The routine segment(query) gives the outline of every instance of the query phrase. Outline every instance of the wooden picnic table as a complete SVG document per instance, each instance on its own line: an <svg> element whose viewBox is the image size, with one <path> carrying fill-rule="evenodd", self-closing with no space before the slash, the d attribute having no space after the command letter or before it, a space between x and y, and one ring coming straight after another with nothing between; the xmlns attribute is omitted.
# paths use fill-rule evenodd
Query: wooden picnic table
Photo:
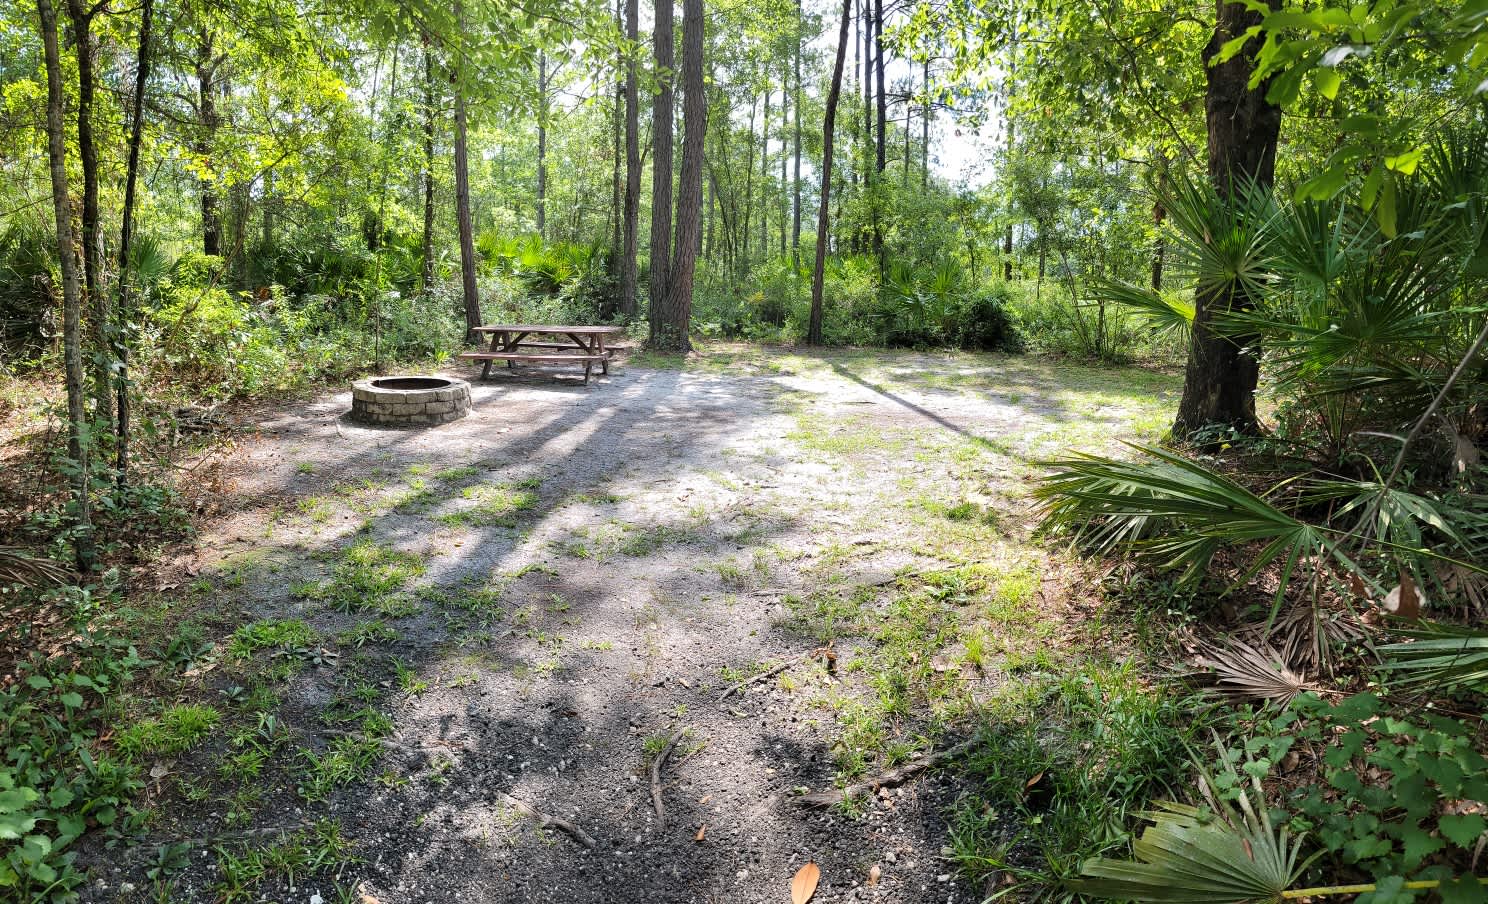
<svg viewBox="0 0 1488 904"><path fill-rule="evenodd" d="M492 361L505 360L510 368L522 363L582 362L584 366L584 383L588 383L593 365L599 363L602 374L608 374L608 363L615 349L606 347L606 337L624 335L624 327L613 326L515 324L493 324L475 328L475 333L490 334L489 350L461 353L458 358L483 361L481 379L488 379Z"/></svg>

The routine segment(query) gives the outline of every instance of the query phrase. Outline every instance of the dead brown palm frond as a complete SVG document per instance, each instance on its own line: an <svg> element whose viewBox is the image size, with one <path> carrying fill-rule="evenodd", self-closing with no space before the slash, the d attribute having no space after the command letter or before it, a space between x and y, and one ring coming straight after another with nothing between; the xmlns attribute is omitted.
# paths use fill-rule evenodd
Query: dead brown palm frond
<svg viewBox="0 0 1488 904"><path fill-rule="evenodd" d="M1273 622L1258 621L1239 627L1234 634L1256 645L1267 645L1277 648L1281 660L1295 669L1324 671L1331 674L1333 659L1331 652L1335 646L1363 641L1370 633L1355 606L1335 598L1317 603L1297 602L1281 611Z"/></svg>
<svg viewBox="0 0 1488 904"><path fill-rule="evenodd" d="M1214 643L1203 644L1198 664L1214 671L1216 691L1234 698L1271 701L1285 704L1301 694L1316 688L1301 675L1290 668L1279 653L1267 643L1254 646L1234 638L1223 638Z"/></svg>
<svg viewBox="0 0 1488 904"><path fill-rule="evenodd" d="M37 587L47 585L61 585L67 583L71 576L66 568L53 560L33 556L19 547L7 546L0 546L0 587L16 584L26 587Z"/></svg>

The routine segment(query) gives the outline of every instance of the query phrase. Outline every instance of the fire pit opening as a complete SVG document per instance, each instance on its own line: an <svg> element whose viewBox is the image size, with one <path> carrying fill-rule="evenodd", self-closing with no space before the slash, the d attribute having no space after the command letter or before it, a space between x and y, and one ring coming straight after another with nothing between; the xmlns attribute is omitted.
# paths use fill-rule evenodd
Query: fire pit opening
<svg viewBox="0 0 1488 904"><path fill-rule="evenodd" d="M446 423L463 417L468 413L470 404L470 385L462 380L432 376L392 376L355 381L352 388L352 418L365 423L383 426L407 427L428 426Z"/></svg>
<svg viewBox="0 0 1488 904"><path fill-rule="evenodd" d="M393 377L375 379L371 381L373 386L381 389L404 390L416 390L439 389L452 386L453 382L444 378L428 377Z"/></svg>

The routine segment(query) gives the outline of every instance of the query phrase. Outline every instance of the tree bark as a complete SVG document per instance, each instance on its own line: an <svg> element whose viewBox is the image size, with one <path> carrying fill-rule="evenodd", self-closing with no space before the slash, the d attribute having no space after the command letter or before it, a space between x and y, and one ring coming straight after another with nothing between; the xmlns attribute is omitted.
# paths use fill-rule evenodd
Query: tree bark
<svg viewBox="0 0 1488 904"><path fill-rule="evenodd" d="M676 217L675 258L669 274L669 290L663 317L653 321L651 344L659 348L685 351L690 348L689 329L698 241L701 232L702 176L707 120L707 106L704 78L704 15L703 0L684 0L683 51L682 71L684 133Z"/></svg>
<svg viewBox="0 0 1488 904"><path fill-rule="evenodd" d="M88 450L84 435L86 424L81 336L81 292L71 219L71 204L66 172L65 95L62 76L56 13L50 0L36 0L43 46L47 84L47 123L48 153L63 304L63 329L65 378L68 403L68 453L72 463L72 513L75 532L74 551L77 570L84 575L92 571L95 557L89 506Z"/></svg>
<svg viewBox="0 0 1488 904"><path fill-rule="evenodd" d="M801 0L795 0L795 36L794 85L795 95L793 105L794 149L792 238L792 250L794 267L799 273L800 265L801 203L801 164L802 142L801 113L801 51L803 23Z"/></svg>
<svg viewBox="0 0 1488 904"><path fill-rule="evenodd" d="M1228 202L1252 185L1264 191L1272 187L1282 110L1265 100L1270 80L1250 88L1254 53L1261 43L1255 38L1227 62L1209 65L1224 43L1260 22L1263 15L1244 6L1217 0L1216 27L1203 56L1207 78L1205 102L1208 138L1208 176L1222 202ZM1258 336L1224 335L1214 325L1229 312L1252 309L1256 301L1235 283L1202 285L1198 286L1184 390L1174 427L1175 435L1187 437L1208 426L1219 425L1241 433L1253 433L1259 430L1254 399L1259 375Z"/></svg>
<svg viewBox="0 0 1488 904"><path fill-rule="evenodd" d="M469 186L467 137L468 123L462 64L456 72L455 99L455 141L454 154L457 218L461 260L463 298L467 329L467 342L475 336L475 328L481 325L482 320L476 275L476 263Z"/></svg>
<svg viewBox="0 0 1488 904"><path fill-rule="evenodd" d="M625 100L624 53L620 52L616 59L614 105L612 112L612 192L610 216L611 233L610 256L610 273L618 285L623 251L623 203L624 135L623 131ZM608 293L602 306L602 319L612 319L620 303L615 295ZM624 34L624 0L615 0L615 22L617 33Z"/></svg>
<svg viewBox="0 0 1488 904"><path fill-rule="evenodd" d="M767 69L764 102L763 120L761 131L761 168L759 225L760 229L759 249L762 259L769 257L769 200L768 183L770 167L769 148L769 137L771 96L772 92Z"/></svg>
<svg viewBox="0 0 1488 904"><path fill-rule="evenodd" d="M114 428L113 383L110 364L113 352L108 294L104 286L103 234L100 222L99 169L97 148L94 140L93 115L96 80L94 71L95 43L91 30L93 11L80 0L68 0L67 7L75 44L78 73L77 135L79 159L83 181L81 228L84 296L88 307L91 345L93 417L110 431Z"/></svg>
<svg viewBox="0 0 1488 904"><path fill-rule="evenodd" d="M887 162L886 152L887 122L883 30L883 0L874 0L873 18L872 22L874 59L874 73L876 77L876 108L875 185L882 184ZM882 284L886 262L880 204L881 200L876 192L872 199L873 249L878 261L880 284Z"/></svg>
<svg viewBox="0 0 1488 904"><path fill-rule="evenodd" d="M199 37L195 75L198 85L198 110L201 130L195 149L205 165L210 168L215 146L215 136L220 123L216 105L215 94L217 90L215 75L221 59L213 56L214 43L210 32L204 27ZM218 191L214 173L199 178L201 224L204 254L221 256L221 226Z"/></svg>
<svg viewBox="0 0 1488 904"><path fill-rule="evenodd" d="M422 257L422 290L426 298L431 297L435 276L434 232L436 211L435 204L434 162L435 142L435 91L433 53L429 36L425 34L423 44L424 86L423 95L423 223L421 249Z"/></svg>
<svg viewBox="0 0 1488 904"><path fill-rule="evenodd" d="M674 17L673 0L655 0L653 36L653 50L659 89L653 101L652 142L652 217L650 235L650 333L655 336L661 326L661 315L667 304L670 288L669 272L671 261L673 131L674 91Z"/></svg>
<svg viewBox="0 0 1488 904"><path fill-rule="evenodd" d="M822 341L824 270L829 230L829 201L832 173L834 132L837 106L839 99L851 16L852 0L844 0L843 10L833 74L825 111L823 137L823 166L821 196L818 217L815 257L812 279L812 291L807 343L811 345L820 345Z"/></svg>
<svg viewBox="0 0 1488 904"><path fill-rule="evenodd" d="M788 111L790 103L790 78L788 65L782 65L782 85L780 169L780 255L784 258L788 249L789 214L788 169L787 137Z"/></svg>
<svg viewBox="0 0 1488 904"><path fill-rule="evenodd" d="M536 209L536 218L539 235L545 242L547 238L546 230L547 148L547 110L548 104L547 87L548 73L545 53L539 51L539 95L537 120L538 132Z"/></svg>
<svg viewBox="0 0 1488 904"><path fill-rule="evenodd" d="M928 189L928 177L929 173L928 164L930 122L933 108L930 96L930 65L928 54L923 63L922 84L925 95L922 111L922 124L921 173L922 189Z"/></svg>
<svg viewBox="0 0 1488 904"><path fill-rule="evenodd" d="M131 302L130 293L130 258L134 244L134 214L143 132L143 112L151 59L153 18L153 0L142 0L135 80L128 144L128 156L117 269L119 275L117 317L113 336L119 368L115 386L117 398L115 461L117 486L122 490L128 486L130 427L131 412L128 369Z"/></svg>
<svg viewBox="0 0 1488 904"><path fill-rule="evenodd" d="M639 98L636 62L632 56L627 62L625 86L625 180L623 246L621 265L621 313L628 318L634 317L638 311L637 296L637 281L638 225L641 171L638 119ZM626 37L633 44L638 41L639 0L625 0Z"/></svg>

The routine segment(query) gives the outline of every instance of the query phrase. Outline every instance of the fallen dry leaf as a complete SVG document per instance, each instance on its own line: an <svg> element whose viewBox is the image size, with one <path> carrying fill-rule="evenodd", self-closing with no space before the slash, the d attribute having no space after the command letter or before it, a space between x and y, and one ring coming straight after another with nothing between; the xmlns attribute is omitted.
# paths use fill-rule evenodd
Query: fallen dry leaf
<svg viewBox="0 0 1488 904"><path fill-rule="evenodd" d="M1032 788L1035 785L1044 777L1044 772L1040 771L1027 780L1025 784L1025 790Z"/></svg>
<svg viewBox="0 0 1488 904"><path fill-rule="evenodd" d="M704 824L699 827L694 839L697 842L702 842L705 840L706 824Z"/></svg>
<svg viewBox="0 0 1488 904"><path fill-rule="evenodd" d="M881 876L881 869L879 865L875 864L870 868L867 884L870 888L876 886Z"/></svg>
<svg viewBox="0 0 1488 904"><path fill-rule="evenodd" d="M792 904L806 904L814 894L820 878L820 870L814 862L807 862L795 875L791 884Z"/></svg>

